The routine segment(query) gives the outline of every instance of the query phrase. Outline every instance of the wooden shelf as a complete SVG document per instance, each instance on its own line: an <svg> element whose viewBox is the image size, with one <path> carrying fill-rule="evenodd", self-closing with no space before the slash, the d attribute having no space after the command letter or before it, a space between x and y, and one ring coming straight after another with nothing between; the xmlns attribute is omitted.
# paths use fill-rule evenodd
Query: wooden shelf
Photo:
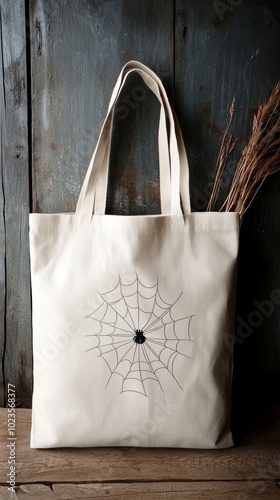
<svg viewBox="0 0 280 500"><path fill-rule="evenodd" d="M31 420L31 409L16 409L16 481L18 485L17 492L12 498L38 499L43 500L48 498L59 499L104 498L104 496L116 499L146 499L219 498L224 499L257 498L280 499L280 408L275 407L264 410L250 433L234 448L223 450L146 449L136 448L82 448L39 450L30 449L29 443ZM0 499L7 499L11 498L7 483L8 463L7 409L0 409L0 433L4 451L0 459Z"/></svg>

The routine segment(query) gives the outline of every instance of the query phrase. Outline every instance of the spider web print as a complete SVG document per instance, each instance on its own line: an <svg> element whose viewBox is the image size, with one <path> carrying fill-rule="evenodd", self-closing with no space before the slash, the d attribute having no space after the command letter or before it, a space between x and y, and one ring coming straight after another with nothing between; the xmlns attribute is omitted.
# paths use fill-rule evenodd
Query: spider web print
<svg viewBox="0 0 280 500"><path fill-rule="evenodd" d="M156 381L164 393L158 371L163 370L170 375L179 387L183 390L174 372L174 365L176 358L180 356L190 359L188 345L193 341L190 336L190 326L193 315L177 319L173 318L173 308L182 296L182 292L173 303L168 303L162 299L159 290L158 279L154 286L146 286L141 282L136 274L135 280L128 284L123 283L120 276L116 286L111 290L105 293L99 294L102 299L101 305L87 317L93 321L94 333L86 336L91 338L94 345L85 352L98 349L100 357L106 362L110 373L106 388L114 375L117 374L122 377L121 393L128 391L136 392L147 396L146 385L149 380Z"/></svg>

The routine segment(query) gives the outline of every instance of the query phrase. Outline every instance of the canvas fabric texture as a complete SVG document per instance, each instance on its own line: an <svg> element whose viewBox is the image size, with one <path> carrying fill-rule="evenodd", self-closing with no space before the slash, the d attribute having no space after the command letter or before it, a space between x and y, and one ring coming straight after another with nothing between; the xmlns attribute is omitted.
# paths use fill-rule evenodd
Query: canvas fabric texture
<svg viewBox="0 0 280 500"><path fill-rule="evenodd" d="M31 448L119 446L210 448L232 447L233 442L229 426L232 370L232 356L231 339L233 334L236 272L239 234L239 217L237 213L192 213L190 207L188 164L180 128L160 80L149 68L136 61L130 61L123 68L115 86L101 133L79 196L76 212L72 214L30 214L30 247L33 317L34 384L32 410ZM105 214L109 162L114 106L129 74L137 71L160 102L159 142L161 214L142 216ZM169 135L165 128L169 120Z"/></svg>

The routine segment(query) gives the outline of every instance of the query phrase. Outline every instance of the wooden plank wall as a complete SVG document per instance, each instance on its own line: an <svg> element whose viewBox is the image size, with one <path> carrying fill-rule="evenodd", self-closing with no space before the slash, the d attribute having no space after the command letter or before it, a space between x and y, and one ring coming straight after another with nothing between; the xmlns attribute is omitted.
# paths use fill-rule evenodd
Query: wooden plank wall
<svg viewBox="0 0 280 500"><path fill-rule="evenodd" d="M25 4L23 0L12 2L1 0L0 5L0 22L1 46L0 65L2 65L0 91L1 148L0 157L1 174L0 203L1 208L0 223L1 234L0 239L0 275L1 289L0 293L1 329L1 374L2 380L0 396L1 404L5 403L5 389L3 384L12 383L17 387L18 400L21 405L29 405L32 380L31 347L31 315L28 240L28 216L30 208L29 193L29 163L28 122L27 89Z"/></svg>
<svg viewBox="0 0 280 500"><path fill-rule="evenodd" d="M222 187L222 201L228 191L231 180L241 153L251 134L253 117L259 104L266 101L272 88L279 79L280 73L280 5L278 1L196 2L176 0L175 63L175 107L182 125L189 158L191 175L191 196L193 210L205 210L211 190L215 164L224 130L227 123L232 99L236 96L236 110L231 129L237 143L226 170ZM233 385L233 427L240 428L251 421L257 405L264 401L279 398L280 368L280 337L279 333L280 313L279 306L274 307L270 299L273 290L280 289L280 232L279 228L280 212L280 174L266 181L251 207L245 216L241 228L237 296L235 354L235 365ZM270 300L269 312L262 314L256 305Z"/></svg>
<svg viewBox="0 0 280 500"><path fill-rule="evenodd" d="M241 151L249 136L254 112L260 102L266 100L273 86L280 77L280 6L277 0L210 1L184 0L66 0L35 0L10 2L0 0L1 11L1 65L0 80L1 123L0 252L0 349L3 368L0 377L17 386L18 404L29 408L31 401L31 372L32 368L27 220L28 210L47 213L74 211L80 187L104 117L113 85L123 64L130 59L137 59L149 65L161 77L180 119L189 156L193 210L204 210L208 201L219 147L232 99L236 96L236 112L232 130L239 142L227 170L222 195L227 192L232 174ZM158 106L139 78L131 78L125 88L116 113L116 132L113 139L107 211L113 213L154 213L159 211L159 194L157 140L156 130ZM237 315L248 324L256 308L255 301L270 300L271 291L280 288L279 251L279 209L280 175L266 182L244 219L241 236ZM243 404L251 394L251 407L270 391L273 397L280 378L279 306L270 314L262 314L260 325L242 330L244 337L237 337L234 393ZM0 405L5 405L5 387L2 380Z"/></svg>

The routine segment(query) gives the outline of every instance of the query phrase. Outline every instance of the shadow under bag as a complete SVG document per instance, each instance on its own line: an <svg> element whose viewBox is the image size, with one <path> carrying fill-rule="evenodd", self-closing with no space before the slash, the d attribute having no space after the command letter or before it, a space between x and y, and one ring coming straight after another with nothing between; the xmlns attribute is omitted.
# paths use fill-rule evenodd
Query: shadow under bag
<svg viewBox="0 0 280 500"><path fill-rule="evenodd" d="M231 212L191 213L189 190L188 164L180 129L160 80L150 69L133 60L124 66L115 86L105 121L80 194L75 214L30 214L30 243L33 315L34 383L31 440L31 448L110 446L221 448L233 445L229 424L232 369L232 344L235 298L235 287L239 232L239 214ZM161 214L145 216L106 215L105 210L114 106L130 72L138 72L160 102L159 139ZM167 133L166 119L169 123L169 137Z"/></svg>

